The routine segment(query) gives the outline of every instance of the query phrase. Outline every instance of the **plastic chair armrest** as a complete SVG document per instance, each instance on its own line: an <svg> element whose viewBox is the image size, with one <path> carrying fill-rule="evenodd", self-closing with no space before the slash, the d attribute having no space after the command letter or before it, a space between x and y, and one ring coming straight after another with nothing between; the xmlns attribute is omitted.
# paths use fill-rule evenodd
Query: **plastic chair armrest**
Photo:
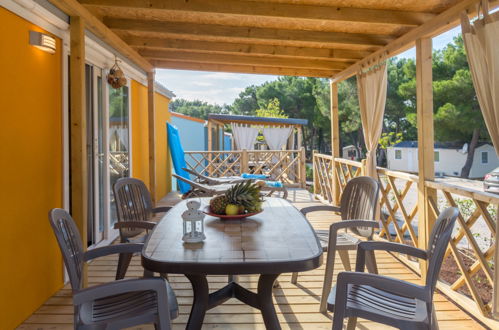
<svg viewBox="0 0 499 330"><path fill-rule="evenodd" d="M101 247L86 251L84 255L84 260L87 261L100 257L114 254L127 253L134 253L141 252L144 244L138 243L124 243L122 244L118 244Z"/></svg>
<svg viewBox="0 0 499 330"><path fill-rule="evenodd" d="M359 252L379 250L402 253L415 257L426 260L428 257L426 251L418 248L403 244L391 242L368 241L359 243L358 248Z"/></svg>
<svg viewBox="0 0 499 330"><path fill-rule="evenodd" d="M145 221L125 221L123 222L118 222L114 224L114 229L121 229L138 228L142 228L148 230L153 230L156 224L155 222Z"/></svg>
<svg viewBox="0 0 499 330"><path fill-rule="evenodd" d="M314 206L306 207L301 209L300 212L305 215L309 213L319 211L323 211L340 212L340 208L335 206L327 205L321 205L319 206Z"/></svg>
<svg viewBox="0 0 499 330"><path fill-rule="evenodd" d="M153 278L146 278L134 279L120 280L102 284L80 290L73 295L74 304L78 305L83 303L95 301L94 300L124 293L138 291L145 291L149 290L154 291L159 295L163 295L167 298L167 287L164 279L159 277Z"/></svg>
<svg viewBox="0 0 499 330"><path fill-rule="evenodd" d="M152 212L155 213L160 213L167 212L173 207L162 206L164 207L157 207L152 209Z"/></svg>
<svg viewBox="0 0 499 330"><path fill-rule="evenodd" d="M410 297L422 300L426 302L432 301L428 291L425 287L405 281L381 275L368 273L356 272L339 272L337 279L337 294L340 289L346 293L347 285L364 285L373 287L388 292L406 297Z"/></svg>

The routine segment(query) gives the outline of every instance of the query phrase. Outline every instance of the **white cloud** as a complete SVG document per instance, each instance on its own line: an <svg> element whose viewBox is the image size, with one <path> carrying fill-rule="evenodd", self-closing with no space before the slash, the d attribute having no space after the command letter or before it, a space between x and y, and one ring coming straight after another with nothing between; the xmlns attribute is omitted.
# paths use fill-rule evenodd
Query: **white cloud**
<svg viewBox="0 0 499 330"><path fill-rule="evenodd" d="M223 104L231 104L246 87L252 85L258 85L268 81L277 79L277 76L263 75L238 74L219 72L208 72L158 69L156 72L156 79L166 87L175 93L177 97L192 100L196 99L210 103Z"/></svg>

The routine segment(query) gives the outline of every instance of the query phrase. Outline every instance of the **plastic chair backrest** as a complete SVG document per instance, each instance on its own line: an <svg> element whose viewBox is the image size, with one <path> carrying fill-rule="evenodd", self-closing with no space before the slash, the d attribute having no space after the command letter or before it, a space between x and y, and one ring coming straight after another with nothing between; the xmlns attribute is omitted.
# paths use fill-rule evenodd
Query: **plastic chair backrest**
<svg viewBox="0 0 499 330"><path fill-rule="evenodd" d="M379 202L379 183L371 177L362 176L351 179L347 184L342 194L340 205L341 216L342 220L375 220L376 212ZM371 237L373 233L373 228L365 227L354 227L350 229L356 234L366 237Z"/></svg>
<svg viewBox="0 0 499 330"><path fill-rule="evenodd" d="M84 257L83 247L79 232L74 221L68 212L62 209L55 208L49 212L49 220L55 235L62 254L67 271L69 276L70 282L73 292L78 291L82 288L82 277Z"/></svg>
<svg viewBox="0 0 499 330"><path fill-rule="evenodd" d="M438 278L446 250L452 235L452 232L457 218L459 214L459 210L454 207L450 207L441 212L433 228L429 239L429 243L427 251L428 257L428 269L426 279L426 285L430 292L434 291Z"/></svg>
<svg viewBox="0 0 499 330"><path fill-rule="evenodd" d="M116 204L118 219L119 222L125 222L130 221L137 222L150 220L152 216L152 209L153 207L150 193L145 184L139 179L126 177L118 179L113 188ZM121 235L126 238L135 236L145 230L143 229L122 229L120 231Z"/></svg>

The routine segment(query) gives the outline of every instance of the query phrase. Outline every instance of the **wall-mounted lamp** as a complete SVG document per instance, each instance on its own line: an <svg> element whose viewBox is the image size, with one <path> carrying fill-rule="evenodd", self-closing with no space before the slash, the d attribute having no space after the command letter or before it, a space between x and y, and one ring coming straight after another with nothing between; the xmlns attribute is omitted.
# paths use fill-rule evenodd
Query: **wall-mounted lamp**
<svg viewBox="0 0 499 330"><path fill-rule="evenodd" d="M56 40L52 36L39 32L33 31L29 31L30 35L29 34L29 39L30 45L32 45L42 50L51 54L54 54L56 50Z"/></svg>

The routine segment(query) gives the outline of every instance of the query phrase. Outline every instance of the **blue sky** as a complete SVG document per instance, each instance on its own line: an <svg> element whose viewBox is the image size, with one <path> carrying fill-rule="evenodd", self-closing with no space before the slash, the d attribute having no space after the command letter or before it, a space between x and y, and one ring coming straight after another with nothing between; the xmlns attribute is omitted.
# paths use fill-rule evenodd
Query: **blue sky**
<svg viewBox="0 0 499 330"><path fill-rule="evenodd" d="M277 79L277 76L267 75L239 74L215 72L209 72L178 70L171 70L159 69L156 74L156 79L166 87L174 92L178 98L183 98L189 100L200 100L205 101L211 104L231 104L234 100L245 87L252 85L259 85L265 82ZM446 46L454 37L460 33L460 26L453 29L434 38L433 39L433 49L440 49ZM415 49L412 48L403 53L399 54L398 57L411 58L415 58Z"/></svg>

